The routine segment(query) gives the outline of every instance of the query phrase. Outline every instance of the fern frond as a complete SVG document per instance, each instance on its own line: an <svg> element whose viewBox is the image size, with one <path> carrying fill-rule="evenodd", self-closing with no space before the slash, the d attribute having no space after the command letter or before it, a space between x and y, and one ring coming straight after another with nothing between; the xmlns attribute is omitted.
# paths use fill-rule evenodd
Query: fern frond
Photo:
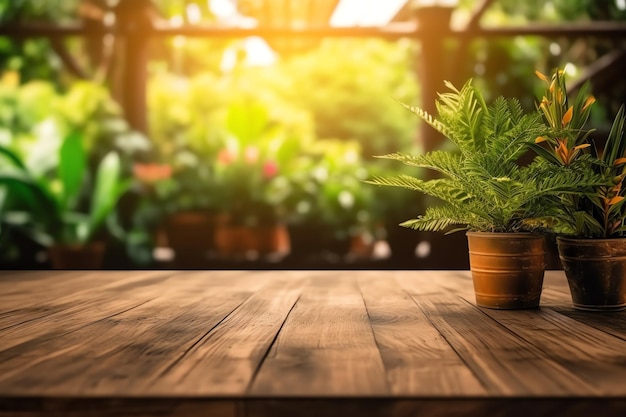
<svg viewBox="0 0 626 417"><path fill-rule="evenodd" d="M448 229L451 226L462 226L466 227L468 220L458 215L458 210L451 206L447 206L434 207L428 208L425 214L415 219L408 220L400 224L401 226L422 231L440 231Z"/></svg>
<svg viewBox="0 0 626 417"><path fill-rule="evenodd" d="M375 177L367 182L375 185L399 187L415 191L418 191L452 204L458 204L466 201L472 197L466 193L465 187L459 186L458 182L448 179L436 179L426 181L406 175L399 175L391 177Z"/></svg>
<svg viewBox="0 0 626 417"><path fill-rule="evenodd" d="M408 105L403 103L400 103L403 107L419 117L425 122L444 136L448 137L449 131L445 125L435 118L430 114L421 108L413 106Z"/></svg>
<svg viewBox="0 0 626 417"><path fill-rule="evenodd" d="M446 82L446 86L452 91L439 94L439 98L436 104L440 119L443 124L449 128L449 138L456 142L463 153L474 152L483 147L484 139L482 132L482 122L484 114L487 109L480 93L473 87L472 80L468 80L459 91L450 82Z"/></svg>
<svg viewBox="0 0 626 417"><path fill-rule="evenodd" d="M428 169L439 172L453 178L458 178L462 169L462 163L460 155L445 151L434 151L421 155L412 155L400 153L394 153L376 157L381 158L395 160L399 161L407 165Z"/></svg>

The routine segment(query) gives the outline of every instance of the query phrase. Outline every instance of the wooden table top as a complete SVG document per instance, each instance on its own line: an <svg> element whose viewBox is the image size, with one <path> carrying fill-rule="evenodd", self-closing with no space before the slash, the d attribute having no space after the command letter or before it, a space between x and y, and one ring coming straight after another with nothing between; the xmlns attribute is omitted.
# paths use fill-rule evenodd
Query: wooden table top
<svg viewBox="0 0 626 417"><path fill-rule="evenodd" d="M554 415L555 409L583 415L602 406L603 415L626 416L626 313L578 313L573 307L563 272L547 271L540 309L511 311L484 310L474 305L472 282L468 271L15 271L0 273L0 416L174 415L179 416L323 416L331 415L388 416L438 415L439 411L453 407L452 415Z"/></svg>

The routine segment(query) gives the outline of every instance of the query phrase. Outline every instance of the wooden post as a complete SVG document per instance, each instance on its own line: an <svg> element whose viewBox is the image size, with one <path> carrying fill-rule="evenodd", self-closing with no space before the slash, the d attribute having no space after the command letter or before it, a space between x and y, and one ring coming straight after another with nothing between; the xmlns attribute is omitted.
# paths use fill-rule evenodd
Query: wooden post
<svg viewBox="0 0 626 417"><path fill-rule="evenodd" d="M148 48L153 27L151 19L151 12L153 8L150 0L121 0L116 9L116 20L121 38L122 50L122 74L120 82L121 92L121 104L127 119L132 128L143 133L148 134L146 97L147 83Z"/></svg>
<svg viewBox="0 0 626 417"><path fill-rule="evenodd" d="M447 71L445 46L445 39L450 33L450 19L453 8L444 6L414 6L414 12L418 25L418 30L422 33L420 59L418 70L418 75L422 91L422 100L420 107L432 114L436 114L435 102L438 93L444 91L444 81L447 76ZM419 139L425 152L437 149L443 140L441 135L425 123L420 123Z"/></svg>

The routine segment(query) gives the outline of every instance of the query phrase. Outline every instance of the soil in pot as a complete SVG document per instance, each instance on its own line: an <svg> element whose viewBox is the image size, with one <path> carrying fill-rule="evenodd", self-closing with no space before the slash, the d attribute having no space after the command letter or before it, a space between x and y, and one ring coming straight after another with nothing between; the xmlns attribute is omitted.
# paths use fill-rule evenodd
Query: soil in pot
<svg viewBox="0 0 626 417"><path fill-rule="evenodd" d="M470 263L477 306L498 309L518 309L535 308L539 306L543 282L545 266L545 253L543 236L527 233L501 233L467 232Z"/></svg>
<svg viewBox="0 0 626 417"><path fill-rule="evenodd" d="M579 310L592 311L620 311L626 309L626 239L577 239L557 237L559 253L568 282L574 307Z"/></svg>

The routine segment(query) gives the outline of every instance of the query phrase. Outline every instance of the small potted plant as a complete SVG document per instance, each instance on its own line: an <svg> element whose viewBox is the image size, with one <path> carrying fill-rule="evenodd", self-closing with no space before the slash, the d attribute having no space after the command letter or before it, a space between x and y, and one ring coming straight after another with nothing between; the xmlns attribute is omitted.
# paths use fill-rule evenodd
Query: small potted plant
<svg viewBox="0 0 626 417"><path fill-rule="evenodd" d="M537 163L523 165L518 161L528 151L528 147L545 128L537 112L525 114L517 100L500 97L488 106L481 92L470 80L460 90L446 82L451 91L440 95L436 103L438 114L437 119L419 108L405 106L454 143L458 150L437 150L423 155L391 154L383 156L412 166L434 170L440 174L441 178L421 179L406 174L392 177L375 177L370 183L407 188L438 198L443 204L428 207L423 215L403 223L402 226L424 231L448 231L467 230L471 268L477 304L484 307L503 309L531 308L539 305L544 273L544 237L533 232L537 227L536 219L544 214L556 193L580 192L579 186L589 180L580 173Z"/></svg>
<svg viewBox="0 0 626 417"><path fill-rule="evenodd" d="M585 85L572 101L568 97L564 71L556 70L550 79L541 73L537 73L538 77L546 83L547 88L538 106L550 131L537 139L534 148L544 160L556 166L582 167L587 166L601 178L601 182L586 189L584 195L560 195L559 210L553 217L551 227L558 235L557 241L560 258L567 277L575 309L594 311L617 311L626 309L626 187L624 183L626 176L626 140L624 133L626 117L623 105L618 112L602 149L591 137L593 130L584 130L594 98L589 92L589 86Z"/></svg>
<svg viewBox="0 0 626 417"><path fill-rule="evenodd" d="M117 201L130 184L127 180L122 179L120 157L114 152L108 153L99 164L93 179L87 178L87 156L83 147L82 138L77 132L69 134L63 141L59 149L58 164L55 175L38 175L28 166L20 155L7 147L0 145L0 154L5 161L0 172L0 184L6 187L8 197L4 202L7 206L2 207L4 221L14 226L48 249L53 268L62 269L95 269L101 267L105 247L104 242L97 239L98 233L116 205Z"/></svg>

